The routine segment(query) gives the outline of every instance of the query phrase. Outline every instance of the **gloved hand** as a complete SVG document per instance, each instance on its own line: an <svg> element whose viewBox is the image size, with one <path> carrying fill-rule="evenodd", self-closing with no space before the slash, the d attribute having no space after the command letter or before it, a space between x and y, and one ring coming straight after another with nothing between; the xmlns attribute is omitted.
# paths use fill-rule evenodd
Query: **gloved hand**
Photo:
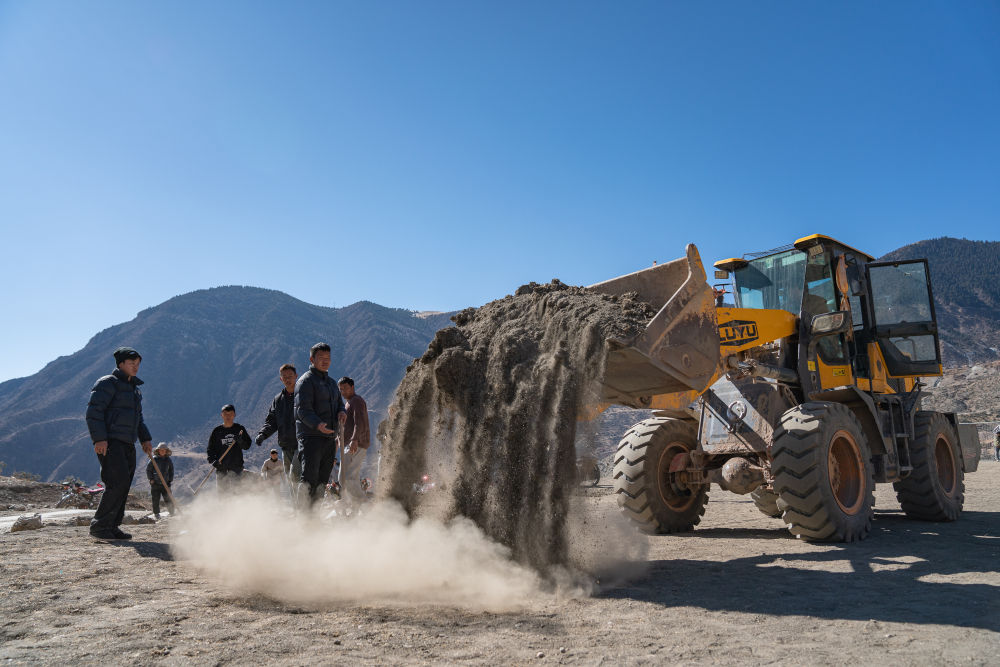
<svg viewBox="0 0 1000 667"><path fill-rule="evenodd" d="M255 438L255 441L258 446L261 446L264 440L262 434L258 434Z"/></svg>

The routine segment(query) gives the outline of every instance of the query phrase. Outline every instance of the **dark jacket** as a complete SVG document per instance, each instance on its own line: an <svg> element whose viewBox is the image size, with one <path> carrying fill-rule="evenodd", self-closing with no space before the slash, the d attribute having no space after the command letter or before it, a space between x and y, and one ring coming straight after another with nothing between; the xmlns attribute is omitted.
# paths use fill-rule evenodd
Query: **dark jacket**
<svg viewBox="0 0 1000 667"><path fill-rule="evenodd" d="M143 420L141 404L142 396L138 387L144 383L137 377L129 378L121 369L116 369L112 374L100 378L92 389L86 415L86 419L91 439L94 443L112 439L134 444L137 439L141 442L151 441L151 435Z"/></svg>
<svg viewBox="0 0 1000 667"><path fill-rule="evenodd" d="M221 471L242 471L244 463L242 451L250 447L252 442L244 427L238 423L234 423L230 428L220 425L215 428L210 436L207 451L207 461Z"/></svg>
<svg viewBox="0 0 1000 667"><path fill-rule="evenodd" d="M170 456L162 456L156 455L154 459L168 486L172 485L174 474L174 467ZM152 460L146 465L146 474L151 486L163 487L161 481L154 468Z"/></svg>
<svg viewBox="0 0 1000 667"><path fill-rule="evenodd" d="M305 437L315 437L335 439L339 424L338 416L345 411L345 406L337 384L327 373L310 366L309 370L299 377L295 385L294 400L297 436L300 440ZM322 421L335 433L329 434L321 433L317 427Z"/></svg>
<svg viewBox="0 0 1000 667"><path fill-rule="evenodd" d="M273 400L263 426L257 434L256 439L258 445L277 431L278 437L278 444L283 449L293 449L297 448L295 421L294 392L290 395L283 389Z"/></svg>

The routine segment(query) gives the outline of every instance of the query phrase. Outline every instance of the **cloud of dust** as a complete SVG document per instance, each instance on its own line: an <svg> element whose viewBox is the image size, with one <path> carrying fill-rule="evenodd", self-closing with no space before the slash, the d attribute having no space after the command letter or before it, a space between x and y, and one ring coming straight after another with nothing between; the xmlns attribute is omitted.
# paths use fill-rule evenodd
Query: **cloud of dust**
<svg viewBox="0 0 1000 667"><path fill-rule="evenodd" d="M460 518L446 524L433 519L410 520L397 504L390 502L372 503L368 512L356 518L321 519L322 509L313 516L293 515L284 502L272 496L258 494L226 497L210 496L196 500L178 520L178 531L171 549L177 558L187 560L232 588L289 602L310 603L347 600L437 604L492 611L514 610L542 592L543 583L534 571L510 560L510 550L488 539L471 520Z"/></svg>

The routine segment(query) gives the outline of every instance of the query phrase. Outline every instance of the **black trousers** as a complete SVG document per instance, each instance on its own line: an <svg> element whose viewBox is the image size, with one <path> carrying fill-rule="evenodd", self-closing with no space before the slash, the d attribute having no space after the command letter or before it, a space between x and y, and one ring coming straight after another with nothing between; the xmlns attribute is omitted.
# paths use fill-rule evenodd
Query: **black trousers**
<svg viewBox="0 0 1000 667"><path fill-rule="evenodd" d="M321 497L333 470L336 454L336 438L311 437L307 436L300 439L299 444L299 453L301 461L301 482L308 485L309 500L311 504Z"/></svg>
<svg viewBox="0 0 1000 667"><path fill-rule="evenodd" d="M160 513L160 503L161 497L172 514L174 513L174 508L166 489L162 486L158 485L151 485L150 489L153 509L153 513L158 516Z"/></svg>
<svg viewBox="0 0 1000 667"><path fill-rule="evenodd" d="M120 526L125 510L125 506L136 468L136 449L134 444L116 440L108 440L106 455L97 455L101 466L101 479L105 487L100 503L91 522L91 531L100 532L109 531Z"/></svg>

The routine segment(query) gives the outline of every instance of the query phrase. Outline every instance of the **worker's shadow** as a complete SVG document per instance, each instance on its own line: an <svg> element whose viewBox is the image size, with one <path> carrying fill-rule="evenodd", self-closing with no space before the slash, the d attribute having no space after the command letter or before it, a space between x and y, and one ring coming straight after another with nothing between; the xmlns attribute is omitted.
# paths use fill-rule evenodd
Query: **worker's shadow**
<svg viewBox="0 0 1000 667"><path fill-rule="evenodd" d="M922 624L940 624L1000 631L1000 558L1000 512L964 512L960 520L949 524L912 521L898 512L879 512L868 540L853 544L795 545L797 549L782 549L780 541L770 542L766 554L724 561L688 559L651 561L647 577L604 591L600 596L648 601L665 606L697 606L705 609L776 615L803 615L829 619L889 621ZM755 538L768 531L752 531Z"/></svg>
<svg viewBox="0 0 1000 667"><path fill-rule="evenodd" d="M131 540L111 542L115 547L122 548L133 548L139 556L146 558L155 558L164 561L173 561L174 559L168 544L160 542L143 542Z"/></svg>

